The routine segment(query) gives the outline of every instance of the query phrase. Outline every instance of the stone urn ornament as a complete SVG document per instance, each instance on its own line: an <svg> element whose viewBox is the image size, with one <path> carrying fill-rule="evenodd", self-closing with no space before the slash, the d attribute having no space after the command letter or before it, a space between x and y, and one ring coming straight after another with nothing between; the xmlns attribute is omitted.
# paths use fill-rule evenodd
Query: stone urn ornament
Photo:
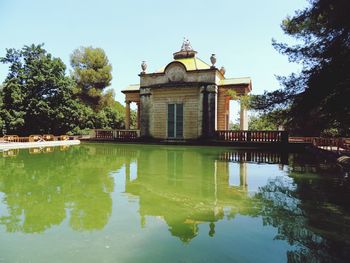
<svg viewBox="0 0 350 263"><path fill-rule="evenodd" d="M219 71L220 71L220 73L224 76L226 72L226 71L225 67L222 66Z"/></svg>
<svg viewBox="0 0 350 263"><path fill-rule="evenodd" d="M217 60L216 57L215 53L214 55L213 53L210 58L210 60L212 64L212 66L210 67L215 68L215 64Z"/></svg>
<svg viewBox="0 0 350 263"><path fill-rule="evenodd" d="M145 61L142 61L141 67L142 69L142 73L145 73L147 68L147 65Z"/></svg>

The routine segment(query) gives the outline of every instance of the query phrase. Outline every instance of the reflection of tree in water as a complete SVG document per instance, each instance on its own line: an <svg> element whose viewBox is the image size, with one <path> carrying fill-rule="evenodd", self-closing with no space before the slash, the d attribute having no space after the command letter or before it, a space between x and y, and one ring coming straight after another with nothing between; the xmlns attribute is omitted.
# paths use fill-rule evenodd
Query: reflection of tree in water
<svg viewBox="0 0 350 263"><path fill-rule="evenodd" d="M42 232L54 225L60 224L67 217L66 208L70 210L70 225L77 230L93 230L103 228L111 215L112 201L110 194L114 188L113 177L109 174L111 170L117 170L125 163L125 158L120 156L120 151L115 150L111 147L85 146L71 148L64 152L55 152L48 154L33 155L29 156L27 152L23 151L15 158L3 159L0 165L0 191L5 194L5 202L7 206L7 214L0 215L0 224L4 224L9 232L21 231L27 233Z"/></svg>
<svg viewBox="0 0 350 263"><path fill-rule="evenodd" d="M350 257L349 246L350 234L350 216L349 209L350 191L349 183L330 175L321 178L311 174L300 176L300 174L290 174L291 177L278 177L272 180L265 186L260 188L259 193L254 197L262 204L260 214L263 218L264 225L272 225L278 229L278 234L275 239L285 240L291 245L296 246L296 249L287 253L288 262L346 262Z"/></svg>

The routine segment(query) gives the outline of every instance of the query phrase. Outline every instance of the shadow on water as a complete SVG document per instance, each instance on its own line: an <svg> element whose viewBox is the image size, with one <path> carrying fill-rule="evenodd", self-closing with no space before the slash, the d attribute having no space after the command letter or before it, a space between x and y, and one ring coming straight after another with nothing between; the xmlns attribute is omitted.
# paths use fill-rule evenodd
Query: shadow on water
<svg viewBox="0 0 350 263"><path fill-rule="evenodd" d="M199 233L199 226L203 224L208 225L207 236L215 237L216 223L222 220L232 220L238 215L261 218L264 226L272 226L278 230L275 239L288 241L292 248L287 254L288 262L346 262L350 257L350 188L348 178L344 177L333 164L325 162L307 154L291 154L271 152L230 150L223 148L111 145L85 144L78 147L63 149L2 153L6 158L0 158L0 190L4 195L4 203L7 208L7 214L0 213L0 224L5 226L8 232L39 233L61 223L69 216L69 224L71 228L78 231L103 229L110 219L112 211L112 193L114 189L114 179L112 173L125 167L125 194L138 198L139 206L140 224L144 227L149 216L162 218L166 222L170 234L189 244ZM251 165L272 164L279 167L281 173L259 186L257 191L250 192L248 182ZM136 165L136 175L132 177L132 165ZM236 183L232 185L232 176L236 179Z"/></svg>

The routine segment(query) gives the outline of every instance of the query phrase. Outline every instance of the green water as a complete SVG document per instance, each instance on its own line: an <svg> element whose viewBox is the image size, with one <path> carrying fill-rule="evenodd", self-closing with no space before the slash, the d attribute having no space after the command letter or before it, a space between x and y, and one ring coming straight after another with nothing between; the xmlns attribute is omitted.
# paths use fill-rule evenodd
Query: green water
<svg viewBox="0 0 350 263"><path fill-rule="evenodd" d="M350 182L346 174L334 166L307 154L287 154L239 151L230 148L100 144L84 144L67 148L56 148L2 152L0 159L0 262L205 262L350 262Z"/></svg>

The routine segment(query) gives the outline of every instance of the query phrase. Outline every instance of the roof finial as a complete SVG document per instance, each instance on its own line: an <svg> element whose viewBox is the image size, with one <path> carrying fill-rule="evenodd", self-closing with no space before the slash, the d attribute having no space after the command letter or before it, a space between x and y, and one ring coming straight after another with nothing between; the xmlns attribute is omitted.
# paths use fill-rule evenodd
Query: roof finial
<svg viewBox="0 0 350 263"><path fill-rule="evenodd" d="M193 50L193 49L190 42L187 38L184 37L182 46L180 51L174 53L174 59L189 58L195 57L195 56L197 52Z"/></svg>
<svg viewBox="0 0 350 263"><path fill-rule="evenodd" d="M212 64L211 68L215 68L215 64L217 60L216 57L215 53L214 55L213 53L210 58L210 60Z"/></svg>
<svg viewBox="0 0 350 263"><path fill-rule="evenodd" d="M141 66L142 70L141 74L145 74L146 72L147 66L146 61L142 61L142 62Z"/></svg>
<svg viewBox="0 0 350 263"><path fill-rule="evenodd" d="M193 51L193 49L191 45L189 40L184 37L183 43L181 47L181 51Z"/></svg>
<svg viewBox="0 0 350 263"><path fill-rule="evenodd" d="M224 76L226 72L226 70L224 66L222 66L219 71L220 71L220 73Z"/></svg>

